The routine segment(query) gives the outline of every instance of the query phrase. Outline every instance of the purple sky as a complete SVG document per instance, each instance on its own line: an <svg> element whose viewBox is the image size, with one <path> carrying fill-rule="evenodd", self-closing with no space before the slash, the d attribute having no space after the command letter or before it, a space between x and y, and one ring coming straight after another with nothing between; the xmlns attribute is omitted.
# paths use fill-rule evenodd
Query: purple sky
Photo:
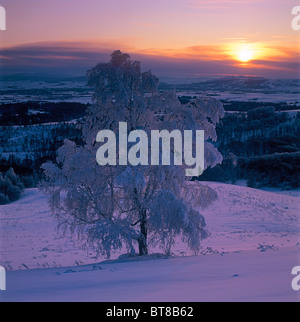
<svg viewBox="0 0 300 322"><path fill-rule="evenodd" d="M300 32L292 31L291 24L293 17L291 13L293 7L297 5L297 0L113 0L2 0L1 4L7 10L7 31L0 32L2 73L32 72L47 72L80 75L101 60L107 60L109 53L116 49L128 52L135 59L141 60L145 69L150 68L160 76L196 76L251 75L278 78L299 78L300 68L299 64ZM242 61L244 57L250 57L248 61Z"/></svg>

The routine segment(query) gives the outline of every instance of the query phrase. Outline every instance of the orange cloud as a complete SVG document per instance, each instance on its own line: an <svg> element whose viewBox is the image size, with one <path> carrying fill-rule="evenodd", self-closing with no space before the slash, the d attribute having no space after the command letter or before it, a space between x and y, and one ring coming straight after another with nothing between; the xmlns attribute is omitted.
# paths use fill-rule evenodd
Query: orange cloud
<svg viewBox="0 0 300 322"><path fill-rule="evenodd" d="M247 42L234 41L220 45L212 45L192 46L180 49L163 49L151 48L143 50L129 47L121 43L109 42L79 42L48 42L31 44L3 49L1 53L2 64L5 72L12 72L20 70L30 70L37 67L54 72L56 67L60 72L65 71L80 74L84 74L86 70L100 61L107 61L112 51L118 49L129 53L133 58L141 61L144 67L152 69L154 73L161 75L167 74L210 75L256 75L279 78L295 78L299 76L300 69L299 60L299 52L295 44L288 47L272 46L261 43L248 43L251 53L249 61L242 61L239 56L240 46Z"/></svg>

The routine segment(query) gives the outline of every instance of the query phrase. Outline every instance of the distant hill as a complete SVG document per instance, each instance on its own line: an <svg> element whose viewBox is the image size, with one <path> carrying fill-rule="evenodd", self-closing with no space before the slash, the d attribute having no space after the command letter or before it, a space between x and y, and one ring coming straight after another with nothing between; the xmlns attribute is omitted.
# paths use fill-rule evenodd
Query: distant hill
<svg viewBox="0 0 300 322"><path fill-rule="evenodd" d="M235 92L245 92L249 93L253 92L276 93L291 93L300 94L300 79L280 79L272 80L259 77L233 76L218 79L198 82L186 84L173 84L161 83L160 88L163 89L175 89L178 91L203 91L228 92L226 91Z"/></svg>
<svg viewBox="0 0 300 322"><path fill-rule="evenodd" d="M18 73L20 74L1 75L0 78L1 81L9 82L13 82L18 81L16 82L23 81L40 81L53 82L55 83L61 81L75 81L84 82L88 81L86 76L71 76L55 75L51 74L35 73Z"/></svg>

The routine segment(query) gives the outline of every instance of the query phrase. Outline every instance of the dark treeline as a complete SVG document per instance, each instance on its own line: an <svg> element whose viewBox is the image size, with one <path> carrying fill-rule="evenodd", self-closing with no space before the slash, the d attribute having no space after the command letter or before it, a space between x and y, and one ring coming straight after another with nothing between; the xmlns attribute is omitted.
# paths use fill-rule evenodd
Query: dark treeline
<svg viewBox="0 0 300 322"><path fill-rule="evenodd" d="M61 145L64 139L70 139L80 144L81 132L77 127L75 122L64 122L56 124L48 124L21 126L4 126L0 127L0 154L20 154L27 155L37 154L43 156L55 155L56 151Z"/></svg>
<svg viewBox="0 0 300 322"><path fill-rule="evenodd" d="M25 125L39 124L43 123L58 122L64 122L76 119L82 118L85 114L88 105L86 104L66 102L45 102L41 103L35 102L25 102L21 103L1 104L0 107L0 126Z"/></svg>
<svg viewBox="0 0 300 322"><path fill-rule="evenodd" d="M234 183L237 180L242 179L247 180L249 187L280 187L286 189L298 188L300 185L300 112L295 116L291 116L287 113L277 113L274 107L260 107L255 109L250 110L246 113L227 113L225 117L218 126L217 130L218 134L218 147L224 158L223 163L215 168L206 170L200 180L208 180Z"/></svg>
<svg viewBox="0 0 300 322"><path fill-rule="evenodd" d="M226 155L231 152L238 156L245 157L253 157L268 154L290 152L295 152L299 151L300 142L299 138L300 128L300 112L295 117L291 117L288 113L276 113L273 107L261 107L250 111L246 114L242 114L228 113L220 123L217 128L218 138L218 146L222 154Z"/></svg>
<svg viewBox="0 0 300 322"><path fill-rule="evenodd" d="M254 101L246 102L236 101L224 100L220 100L223 104L224 105L224 109L228 112L246 112L257 109L262 108L269 108L273 109L277 112L288 111L292 111L299 110L299 102L297 106L297 104L288 104L285 102L281 102L273 103ZM178 97L180 101L182 104L186 104L190 102L197 97L195 96L190 96L186 95L184 96L180 96ZM214 97L218 100L218 95L216 94L205 94L203 95Z"/></svg>
<svg viewBox="0 0 300 322"><path fill-rule="evenodd" d="M275 106L264 106L261 102L259 107L253 108L248 107L247 113L227 113L225 117L217 127L218 138L217 147L224 157L223 163L212 169L207 169L199 179L205 181L234 182L240 179L248 180L248 186L255 187L269 186L290 189L299 187L300 181L300 112L295 117L283 112L278 113ZM0 177L8 190L6 177L12 174L5 175L9 171L13 171L22 187L28 188L36 187L42 176L40 166L48 160L55 160L57 151L65 139L69 139L81 145L82 132L77 128L76 122L66 122L71 120L81 118L88 105L76 103L34 103L28 102L24 103L1 105L0 134ZM2 194L1 198L6 202L12 199L5 193L6 189ZM192 97L180 97L182 104L186 104ZM239 105L241 109L247 110L246 105ZM38 124L50 122L59 122L56 124ZM9 190L17 193L15 187ZM15 178L9 181L15 182ZM248 103L253 107L253 103Z"/></svg>
<svg viewBox="0 0 300 322"><path fill-rule="evenodd" d="M247 102L233 101L221 100L224 105L225 110L231 112L229 111L247 112L254 109L263 108L274 108L275 111L279 112L284 111L299 110L299 104L287 104L286 102L282 102L272 103L255 101Z"/></svg>
<svg viewBox="0 0 300 322"><path fill-rule="evenodd" d="M82 136L81 131L77 127L75 122L64 122L56 124L47 124L20 126L4 126L0 127L0 173L4 174L12 168L25 188L31 188L36 187L42 178L43 174L40 168L42 164L50 160L54 161L56 157L57 151L62 145L65 139L70 139L78 144L82 144L81 140ZM8 200L3 197L2 200Z"/></svg>
<svg viewBox="0 0 300 322"><path fill-rule="evenodd" d="M11 167L8 171L4 172L5 173L0 172L0 205L4 205L15 201L19 199L23 190L24 190L24 186L21 179L18 175L16 175L14 171Z"/></svg>

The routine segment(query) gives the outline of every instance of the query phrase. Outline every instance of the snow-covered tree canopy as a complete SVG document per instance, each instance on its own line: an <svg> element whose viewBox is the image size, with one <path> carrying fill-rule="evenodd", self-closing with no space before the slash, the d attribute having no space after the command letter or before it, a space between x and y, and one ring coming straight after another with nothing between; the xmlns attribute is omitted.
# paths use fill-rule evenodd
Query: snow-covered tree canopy
<svg viewBox="0 0 300 322"><path fill-rule="evenodd" d="M94 104L89 107L86 117L80 124L85 144L81 147L70 141L65 141L64 146L59 149L56 163L46 163L43 167L47 180L44 184L45 190L49 193L52 210L57 216L61 226L78 233L88 244L95 246L98 252L109 256L111 251L125 247L133 253L138 244L140 256L148 254L148 246L160 245L168 254L177 236L181 236L183 241L195 252L199 251L201 239L207 236L205 220L199 212L199 208L207 206L217 198L215 192L203 185L187 182L185 175L185 167L172 165L168 166L99 166L96 161L96 152L99 147L96 138L99 131L105 129L119 133L119 122L127 122L129 131L142 130L148 133L152 130L194 130L205 130L205 168L214 166L222 161L222 157L212 143L217 140L216 125L224 115L223 104L212 98L202 98L185 105L181 105L174 91L162 92L158 91L158 79L150 71L142 73L140 63L131 60L129 55L117 51L112 54L110 63L101 63L88 71L89 83L95 90L93 97Z"/></svg>

